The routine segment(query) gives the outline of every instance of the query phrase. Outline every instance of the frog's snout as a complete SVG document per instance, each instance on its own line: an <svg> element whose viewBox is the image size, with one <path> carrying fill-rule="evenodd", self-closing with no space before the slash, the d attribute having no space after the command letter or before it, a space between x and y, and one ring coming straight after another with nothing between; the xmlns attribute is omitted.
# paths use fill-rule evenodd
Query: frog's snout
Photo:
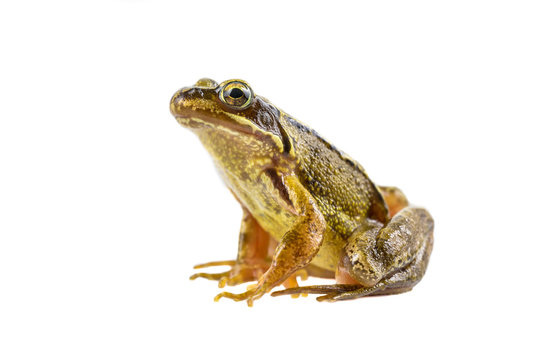
<svg viewBox="0 0 540 360"><path fill-rule="evenodd" d="M175 93L171 99L170 104L170 110L173 116L177 118L188 117L188 113L192 112L192 110L196 108L201 107L201 102L204 98L204 94L203 89L196 87L183 87Z"/></svg>
<svg viewBox="0 0 540 360"><path fill-rule="evenodd" d="M201 108L201 102L205 99L211 98L215 90L220 86L217 82L208 78L202 78L197 81L193 87L183 87L174 94L170 102L170 110L173 116L177 117L186 117L186 111L194 107Z"/></svg>
<svg viewBox="0 0 540 360"><path fill-rule="evenodd" d="M176 92L171 99L170 104L170 111L173 116L177 117L181 116L182 112L181 109L185 106L183 106L185 98L184 93L190 88L184 87Z"/></svg>

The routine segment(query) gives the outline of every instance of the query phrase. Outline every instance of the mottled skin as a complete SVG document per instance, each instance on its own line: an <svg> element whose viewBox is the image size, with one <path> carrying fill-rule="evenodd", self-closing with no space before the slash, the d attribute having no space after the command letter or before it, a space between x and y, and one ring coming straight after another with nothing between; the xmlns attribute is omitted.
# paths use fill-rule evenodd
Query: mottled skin
<svg viewBox="0 0 540 360"><path fill-rule="evenodd" d="M201 273L193 275L192 279L200 277L219 281L219 287L253 281L258 282L242 294L220 293L216 298L226 297L236 300L247 300L249 305L276 286L283 284L287 289L271 295L318 293L324 295L317 300L337 301L371 295L393 294L408 291L422 278L427 266L433 243L433 221L427 210L409 206L406 198L399 189L392 187L378 187L372 183L362 167L310 129L276 107L263 97L255 95L247 83L241 80L230 80L220 84L210 79L201 79L194 86L181 89L171 99L170 108L177 121L195 133L212 157L221 176L244 210L239 240L237 260L212 262L195 266L199 268L220 265L231 265L231 270L219 274ZM336 279L336 285L299 287L295 277L308 275Z"/></svg>

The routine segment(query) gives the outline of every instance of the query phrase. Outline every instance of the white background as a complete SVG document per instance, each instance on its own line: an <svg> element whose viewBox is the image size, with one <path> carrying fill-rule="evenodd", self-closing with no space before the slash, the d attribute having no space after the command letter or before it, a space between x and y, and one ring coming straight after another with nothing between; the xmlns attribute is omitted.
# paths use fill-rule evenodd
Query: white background
<svg viewBox="0 0 540 360"><path fill-rule="evenodd" d="M539 175L540 11L535 1L493 1L261 2L253 1L178 1L33 1L3 2L0 6L0 359L68 359L307 358L470 358L475 357L538 358ZM194 135L177 124L167 107L175 90L193 83L201 77L246 79L257 92L309 125L361 163L376 183L400 186L414 203L429 208L436 221L435 245L426 278L410 293L320 305L314 298L261 298L253 308L224 299L214 304L213 297L219 290L214 282L187 280L195 263L234 258L241 211L217 176L210 159Z"/></svg>

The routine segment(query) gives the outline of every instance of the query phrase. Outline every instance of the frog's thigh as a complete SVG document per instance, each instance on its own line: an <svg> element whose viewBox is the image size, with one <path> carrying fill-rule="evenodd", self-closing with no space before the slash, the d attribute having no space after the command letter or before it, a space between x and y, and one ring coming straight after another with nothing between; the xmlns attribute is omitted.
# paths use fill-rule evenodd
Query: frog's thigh
<svg viewBox="0 0 540 360"><path fill-rule="evenodd" d="M339 266L337 281L343 283L356 283L361 285L366 295L379 295L407 291L420 281L426 270L433 243L433 220L428 212L423 208L406 207L390 220L386 226L373 222L369 222L355 231L349 238ZM369 289L376 291L365 291Z"/></svg>

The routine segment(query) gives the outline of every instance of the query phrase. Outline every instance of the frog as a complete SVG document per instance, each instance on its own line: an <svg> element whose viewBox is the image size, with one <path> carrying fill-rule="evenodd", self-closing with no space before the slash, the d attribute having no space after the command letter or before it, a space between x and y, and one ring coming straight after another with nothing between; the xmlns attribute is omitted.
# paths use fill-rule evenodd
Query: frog
<svg viewBox="0 0 540 360"><path fill-rule="evenodd" d="M410 205L404 193L397 187L375 185L360 164L310 128L253 91L245 80L233 79L219 83L209 78L202 78L192 86L184 87L174 93L170 102L170 111L179 124L193 132L210 155L220 177L241 206L243 214L240 226L237 255L235 260L213 261L196 265L194 269L204 269L216 266L229 266L225 272L197 272L190 279L202 278L217 281L219 288L252 282L242 293L220 292L213 300L228 299L245 302L249 305L282 284L284 289L272 292L271 296L290 295L294 297L318 294L317 301L335 302L372 296L404 293L411 290L424 276L433 247L434 220L425 208ZM331 279L330 284L299 286L298 279L305 280L309 277Z"/></svg>

